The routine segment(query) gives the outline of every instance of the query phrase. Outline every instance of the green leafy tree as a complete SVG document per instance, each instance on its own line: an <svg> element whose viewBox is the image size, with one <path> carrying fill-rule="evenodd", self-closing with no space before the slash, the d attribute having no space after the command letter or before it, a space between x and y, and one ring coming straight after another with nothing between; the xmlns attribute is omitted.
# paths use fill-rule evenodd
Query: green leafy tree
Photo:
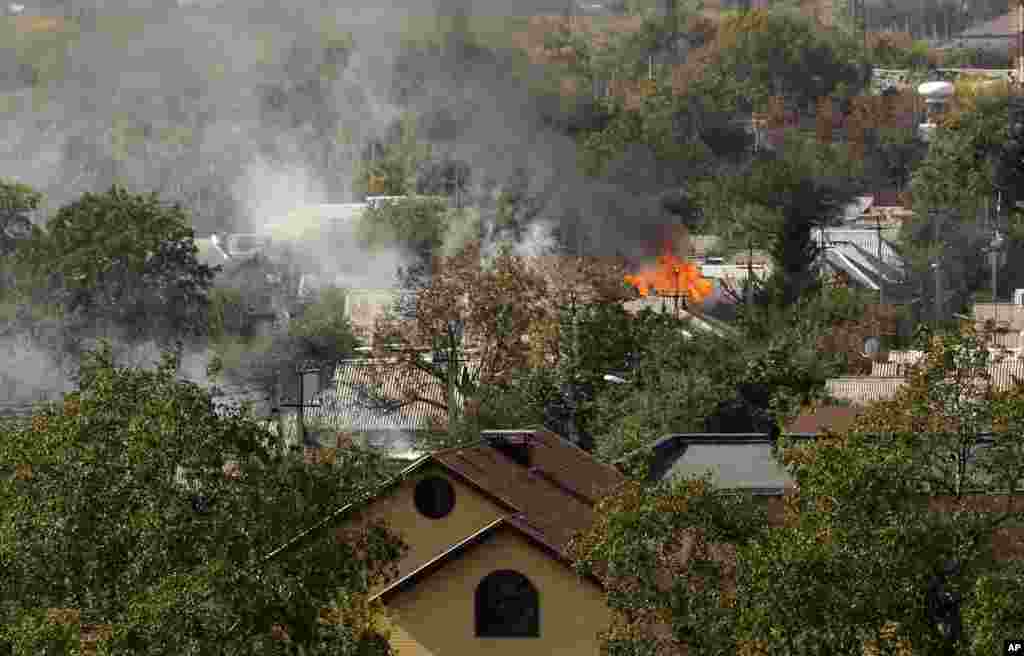
<svg viewBox="0 0 1024 656"><path fill-rule="evenodd" d="M236 332L230 334L222 327L238 320L244 313L240 295L234 290L215 290L213 295L216 338L212 344L225 378L230 382L253 387L270 398L275 394L277 384L285 397L298 398L296 368L303 363L314 362L325 367L325 378L333 364L353 355L358 341L344 312L346 291L340 288L328 287L320 292L318 298L288 323L287 327L280 327L268 335L245 337Z"/></svg>
<svg viewBox="0 0 1024 656"><path fill-rule="evenodd" d="M677 654L681 643L701 654L896 654L929 653L988 654L998 649L1005 635L1022 631L1021 564L995 557L993 529L1021 521L1024 509L1018 502L1021 484L1020 391L994 392L986 379L988 352L981 340L969 333L926 340L927 357L895 399L871 406L851 432L804 444L782 439L778 453L797 478L798 488L785 495L781 515L768 531L762 509L741 495L726 496L705 481L690 480L646 486L632 483L602 502L594 529L573 541L572 553L580 571L602 575L609 586L608 604L615 618L604 639L610 654ZM962 638L951 650L923 602L938 570L951 558L960 566L946 581L947 589L962 594ZM983 451L976 446L979 431L992 430L994 441Z"/></svg>
<svg viewBox="0 0 1024 656"><path fill-rule="evenodd" d="M706 420L714 414L719 404L738 395L735 384L741 370L739 345L727 339L701 334L695 339L684 334L688 324L672 316L645 309L624 325L608 326L618 335L616 341L624 347L626 362L609 372L624 379L626 383L606 384L597 387L591 410L596 445L595 454L604 461L611 461L667 433L703 431Z"/></svg>
<svg viewBox="0 0 1024 656"><path fill-rule="evenodd" d="M661 163L667 180L672 172L677 180L699 176L716 157L730 158L746 150L750 142L730 120L766 105L770 97L782 96L803 109L822 96L850 97L865 85L866 60L856 41L836 30L823 29L818 24L789 10L740 12L726 15L715 24L701 20L696 6L686 4L678 7L673 21L654 13L645 13L639 30L595 38L565 30L551 36L552 47L569 48L573 54L573 70L590 85L597 81L619 80L603 103L606 117L595 129L581 133L582 163L587 171L597 175L628 148L646 145ZM680 48L687 53L678 63L649 67L649 55L670 53Z"/></svg>
<svg viewBox="0 0 1024 656"><path fill-rule="evenodd" d="M893 126L880 129L877 134L877 144L873 154L878 162L887 184L894 184L901 192L909 183L913 172L924 159L927 152L927 145L916 133L916 128L905 129Z"/></svg>
<svg viewBox="0 0 1024 656"><path fill-rule="evenodd" d="M0 297L5 296L8 290L15 283L15 272L10 259L21 242L32 234L31 213L37 210L43 196L25 184L0 179L0 258Z"/></svg>
<svg viewBox="0 0 1024 656"><path fill-rule="evenodd" d="M431 256L439 253L444 243L450 217L447 204L443 199L432 197L411 197L388 202L366 210L360 220L359 231L361 240L370 247L398 245L422 262L428 261Z"/></svg>
<svg viewBox="0 0 1024 656"><path fill-rule="evenodd" d="M958 102L930 139L927 155L913 173L910 186L914 217L901 226L901 242L907 245L906 254L911 276L923 286L924 300L929 306L934 301L933 264L939 263L943 290L952 297L942 300L947 311L956 311L968 302L971 294L988 285L985 251L992 238L993 219L995 215L999 164L1010 136L1007 115L1008 96L1000 89L971 95L961 89ZM1014 229L1024 215L1016 208L1010 208L1007 255L1021 253L1020 233ZM1012 284L1019 282L1024 274L1014 258L1008 258L1003 279ZM957 180L959 184L949 184L949 180Z"/></svg>
<svg viewBox="0 0 1024 656"><path fill-rule="evenodd" d="M416 133L415 117L407 112L395 122L389 139L384 143L371 142L371 156L368 161L363 162L357 177L357 182L360 188L369 194L396 195L405 195L415 193L421 169L431 158L431 147L420 141Z"/></svg>
<svg viewBox="0 0 1024 656"><path fill-rule="evenodd" d="M801 487L791 506L793 525L740 555L748 561L746 584L757 598L804 599L803 604L744 605L738 625L739 636L768 650L811 654L828 645L846 654L887 647L908 653L936 653L942 649L939 630L922 610L926 587L945 561L956 559L961 566L948 585L962 596L963 637L953 653L982 654L996 650L1001 640L992 630L993 623L1005 622L1003 632L1020 630L1020 563L997 560L993 548L996 528L1020 521L1024 514L1015 499L1022 483L1019 430L1020 390L994 391L987 372L991 355L980 338L969 332L925 338L925 359L908 375L908 384L893 399L873 404L848 434L802 446L783 442L783 457L793 468ZM982 433L993 434L989 447L978 445Z"/></svg>
<svg viewBox="0 0 1024 656"><path fill-rule="evenodd" d="M809 108L818 98L828 96L849 97L866 84L863 54L856 40L837 30L824 28L813 20L790 10L746 12L727 18L719 28L718 46L712 69L737 76L744 87L746 101L753 107L764 106L770 96L782 96L802 108Z"/></svg>
<svg viewBox="0 0 1024 656"><path fill-rule="evenodd" d="M746 227L753 246L767 251L773 260L773 272L766 289L768 300L777 305L789 306L819 285L815 262L819 253L813 230L827 225L838 216L844 204L854 197L858 185L843 170L843 161L833 148L792 139L781 154L770 153L756 158L744 176L737 178L733 184L735 202L741 209L754 207L754 211L742 211L736 217L753 220Z"/></svg>
<svg viewBox="0 0 1024 656"><path fill-rule="evenodd" d="M650 656L686 652L714 655L736 654L733 634L736 609L743 591L736 588L736 547L748 544L766 530L766 512L749 497L717 489L706 476L644 486L632 480L598 503L595 526L572 540L569 550L578 572L600 576L608 589L608 604L613 616L611 626L601 633L604 653L620 656Z"/></svg>
<svg viewBox="0 0 1024 656"><path fill-rule="evenodd" d="M334 465L306 466L243 411L216 410L202 387L176 379L177 356L167 353L155 371L116 367L108 346L87 354L80 372L78 390L33 417L27 425L6 427L0 447L0 577L0 652L14 654L77 653L79 632L90 627L104 636L102 653L163 654L385 654L372 626L355 621L368 588L380 580L404 548L381 524L337 534L329 522L339 509L362 498L383 480L381 458L359 450Z"/></svg>
<svg viewBox="0 0 1024 656"><path fill-rule="evenodd" d="M44 280L45 288L31 291L57 302L69 320L100 326L113 325L133 336L173 339L203 333L207 327L208 293L216 270L199 262L192 228L183 209L177 204L168 206L160 202L155 194L138 195L115 186L103 194L87 193L78 200L62 208L48 220L45 232L40 232L19 251L19 259L35 273L35 280Z"/></svg>

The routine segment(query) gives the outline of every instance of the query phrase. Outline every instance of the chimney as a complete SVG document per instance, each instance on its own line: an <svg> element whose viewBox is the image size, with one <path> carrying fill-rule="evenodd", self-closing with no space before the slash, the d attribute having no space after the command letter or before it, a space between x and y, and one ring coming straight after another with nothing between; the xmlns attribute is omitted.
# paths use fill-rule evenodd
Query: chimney
<svg viewBox="0 0 1024 656"><path fill-rule="evenodd" d="M480 432L482 437L489 445L505 455L521 466L529 467L531 463L531 452L533 445L531 441L533 437L532 432L524 431L493 430Z"/></svg>

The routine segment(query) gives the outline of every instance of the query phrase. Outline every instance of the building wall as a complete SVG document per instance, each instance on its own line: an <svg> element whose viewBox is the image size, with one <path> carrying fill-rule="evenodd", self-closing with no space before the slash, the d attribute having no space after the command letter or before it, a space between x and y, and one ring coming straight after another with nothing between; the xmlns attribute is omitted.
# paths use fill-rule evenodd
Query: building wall
<svg viewBox="0 0 1024 656"><path fill-rule="evenodd" d="M428 467L402 483L389 495L376 500L366 509L349 522L356 522L372 519L386 519L390 529L399 535L410 547L403 559L398 562L399 577L406 575L507 513L503 508L474 489L447 475L439 467ZM430 475L443 475L450 481L455 492L455 504L451 513L440 519L431 519L420 514L414 504L414 491L416 483ZM385 585L378 585L371 592L378 592Z"/></svg>
<svg viewBox="0 0 1024 656"><path fill-rule="evenodd" d="M589 581L577 577L574 572L511 528L503 527L481 544L472 547L463 554L409 589L395 595L387 604L387 612L395 631L391 641L400 656L435 654L478 654L520 656L526 652L545 656L596 655L601 652L597 632L608 629L611 617L600 588ZM540 636L536 638L475 638L474 597L476 586L488 574L498 569L513 569L525 575L537 589L540 603Z"/></svg>

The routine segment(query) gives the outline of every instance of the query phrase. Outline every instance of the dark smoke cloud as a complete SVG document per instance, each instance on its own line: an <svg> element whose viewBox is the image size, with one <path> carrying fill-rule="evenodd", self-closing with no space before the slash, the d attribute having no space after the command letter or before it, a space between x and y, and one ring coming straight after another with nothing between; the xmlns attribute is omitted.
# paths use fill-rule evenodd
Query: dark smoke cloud
<svg viewBox="0 0 1024 656"><path fill-rule="evenodd" d="M628 154L606 181L589 180L578 171L576 144L549 121L558 99L541 102L528 91L530 76L540 76L506 53L476 53L460 44L458 29L471 16L562 14L566 2L448 1L279 3L248 0L139 0L101 3L24 1L22 15L65 17L71 37L51 39L31 52L17 38L0 48L0 176L32 185L46 195L38 221L87 192L103 192L116 180L134 191L158 191L164 200L181 202L190 209L197 233L256 229L281 220L293 207L310 204L355 202L352 179L367 142L386 138L405 109L412 109L437 156L468 163L475 194L504 183L519 170L527 171L529 189L543 201L536 223L523 233L526 251L544 242L554 227L592 254L648 255L670 220L651 185L653 164L645 153ZM394 253L364 253L348 243L316 249L321 270L334 270L338 256L346 259L346 267L374 271L398 261ZM409 57L402 45L404 29L428 31L441 23L455 30L437 52ZM10 338L3 346L26 357L8 361L7 373L23 372L34 393L45 378L36 364L13 366L17 362L45 362L45 351ZM322 46L345 31L353 34L356 46L349 57L326 52ZM336 80L318 83L324 64L335 66Z"/></svg>

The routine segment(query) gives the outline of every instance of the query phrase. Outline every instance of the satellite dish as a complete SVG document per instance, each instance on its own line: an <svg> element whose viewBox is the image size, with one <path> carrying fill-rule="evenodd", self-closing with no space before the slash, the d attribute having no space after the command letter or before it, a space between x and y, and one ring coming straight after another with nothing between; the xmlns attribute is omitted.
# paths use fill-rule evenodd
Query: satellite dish
<svg viewBox="0 0 1024 656"><path fill-rule="evenodd" d="M875 336L870 336L865 339L863 343L863 354L865 357L872 358L876 357L879 353L881 348L881 342L879 338Z"/></svg>

